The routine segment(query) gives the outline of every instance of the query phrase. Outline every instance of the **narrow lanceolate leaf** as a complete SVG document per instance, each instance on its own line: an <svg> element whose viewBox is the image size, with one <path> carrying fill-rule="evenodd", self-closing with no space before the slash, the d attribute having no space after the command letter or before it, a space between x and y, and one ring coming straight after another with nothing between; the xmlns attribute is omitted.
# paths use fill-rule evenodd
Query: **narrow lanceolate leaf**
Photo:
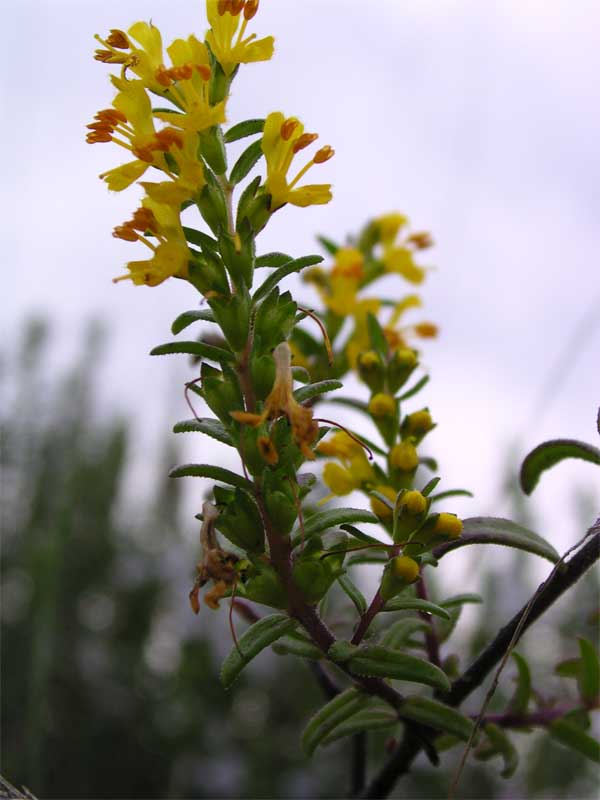
<svg viewBox="0 0 600 800"><path fill-rule="evenodd" d="M250 119L240 122L233 126L225 133L223 138L225 143L231 143L246 137L263 132L265 121L264 119Z"/></svg>
<svg viewBox="0 0 600 800"><path fill-rule="evenodd" d="M360 675L384 677L414 682L431 686L442 691L448 691L450 687L450 682L443 671L426 660L392 650L380 645L362 647L349 661L348 665L351 671Z"/></svg>
<svg viewBox="0 0 600 800"><path fill-rule="evenodd" d="M407 617L399 620L386 629L381 641L383 646L396 650L404 648L407 644L409 639L414 633L429 630L430 626L428 622L418 617Z"/></svg>
<svg viewBox="0 0 600 800"><path fill-rule="evenodd" d="M363 709L369 703L370 698L356 689L352 688L338 694L313 716L307 725L302 735L302 748L308 756L312 755L319 744L332 733L335 728Z"/></svg>
<svg viewBox="0 0 600 800"><path fill-rule="evenodd" d="M590 736L580 727L574 723L564 718L561 718L552 723L549 727L549 733L559 742L569 748L581 754L595 762L600 764L600 743L595 739Z"/></svg>
<svg viewBox="0 0 600 800"><path fill-rule="evenodd" d="M339 380L324 380L314 383L305 385L294 391L294 397L298 403L304 402L318 395L326 393L342 387L343 385Z"/></svg>
<svg viewBox="0 0 600 800"><path fill-rule="evenodd" d="M235 446L235 442L225 427L219 420L210 418L194 418L176 423L173 429L173 433L196 432L203 433L221 442L230 446Z"/></svg>
<svg viewBox="0 0 600 800"><path fill-rule="evenodd" d="M209 478L220 481L252 493L254 488L252 483L243 477L227 469L218 466L199 464L187 464L170 470L169 477L173 478L188 477L194 477Z"/></svg>
<svg viewBox="0 0 600 800"><path fill-rule="evenodd" d="M431 602L415 598L398 596L388 601L382 610L387 611L411 610L425 612L442 618L448 620L450 619L450 615L446 609Z"/></svg>
<svg viewBox="0 0 600 800"><path fill-rule="evenodd" d="M470 593L462 593L449 597L440 604L446 609L467 604L479 604L483 603L483 599L480 594Z"/></svg>
<svg viewBox="0 0 600 800"><path fill-rule="evenodd" d="M290 255L280 252L271 252L257 257L255 261L255 268L265 268L270 267L277 268L294 260Z"/></svg>
<svg viewBox="0 0 600 800"><path fill-rule="evenodd" d="M403 401L415 395L428 383L430 379L429 375L424 375L415 385L398 397L399 401Z"/></svg>
<svg viewBox="0 0 600 800"><path fill-rule="evenodd" d="M519 759L518 753L514 746L505 732L499 726L492 724L487 724L484 729L494 753L498 753L502 756L504 763L504 767L500 775L506 779L512 777L518 767Z"/></svg>
<svg viewBox="0 0 600 800"><path fill-rule="evenodd" d="M188 354L193 355L217 362L232 362L236 359L233 353L222 348L207 344L203 342L191 341L182 341L163 344L156 347L149 354L153 356L175 354Z"/></svg>
<svg viewBox="0 0 600 800"><path fill-rule="evenodd" d="M253 297L253 303L255 304L269 294L270 291L284 278L288 275L300 271L305 268L314 265L323 261L323 257L316 255L309 255L291 261L275 270L256 291Z"/></svg>
<svg viewBox="0 0 600 800"><path fill-rule="evenodd" d="M442 703L428 698L414 696L406 699L401 708L400 714L403 717L452 735L464 741L468 741L472 733L473 723L467 718L454 709Z"/></svg>
<svg viewBox="0 0 600 800"><path fill-rule="evenodd" d="M359 541L377 546L381 544L381 542L375 538L368 535L353 525L349 524L345 524L341 525L342 530L343 530Z"/></svg>
<svg viewBox="0 0 600 800"><path fill-rule="evenodd" d="M433 502L452 497L461 496L472 497L474 496L470 491L462 489L453 489L451 490L447 490L431 496L432 503Z"/></svg>
<svg viewBox="0 0 600 800"><path fill-rule="evenodd" d="M533 449L525 458L521 467L520 476L521 487L526 494L530 494L537 484L542 473L551 468L564 459L576 458L600 465L600 449L581 441L564 439L558 439L545 442Z"/></svg>
<svg viewBox="0 0 600 800"><path fill-rule="evenodd" d="M375 315L369 312L366 318L367 324L367 328L371 345L373 349L380 353L380 354L384 359L388 354L389 344Z"/></svg>
<svg viewBox="0 0 600 800"><path fill-rule="evenodd" d="M378 524L379 520L373 513L363 509L343 508L337 508L319 512L307 518L304 522L304 535L307 537L333 527L348 523L367 523ZM293 532L295 536L300 534L300 528Z"/></svg>
<svg viewBox="0 0 600 800"><path fill-rule="evenodd" d="M531 677L529 667L525 659L519 653L512 651L512 656L517 665L518 670L517 687L508 707L511 713L526 713L531 693Z"/></svg>
<svg viewBox="0 0 600 800"><path fill-rule="evenodd" d="M432 491L436 488L439 483L441 479L440 477L434 477L429 481L421 491L421 495L422 493L426 497L430 495Z"/></svg>
<svg viewBox="0 0 600 800"><path fill-rule="evenodd" d="M230 184L235 185L244 179L263 155L262 148L262 142L259 140L254 142L248 147L243 152L238 159L232 169L229 178Z"/></svg>
<svg viewBox="0 0 600 800"><path fill-rule="evenodd" d="M511 547L535 554L555 563L559 560L560 556L551 544L537 534L513 522L501 518L487 517L472 517L464 520L463 531L459 538L435 547L433 551L434 556L438 558L455 549L472 544L494 544Z"/></svg>
<svg viewBox="0 0 600 800"><path fill-rule="evenodd" d="M298 623L294 620L282 614L273 614L264 617L247 629L238 641L239 648L234 646L223 663L221 670L221 681L226 688L230 687L245 666L260 652L283 636L290 633Z"/></svg>
<svg viewBox="0 0 600 800"><path fill-rule="evenodd" d="M398 724L398 717L390 708L378 707L380 708L367 709L360 711L350 718L338 726L326 737L321 741L321 745L324 746L343 738L354 735L358 733L392 727Z"/></svg>
<svg viewBox="0 0 600 800"><path fill-rule="evenodd" d="M193 310L187 311L179 315L172 324L171 329L172 333L176 335L193 323L197 321L201 321L216 322L212 310L208 309L203 310Z"/></svg>
<svg viewBox="0 0 600 800"><path fill-rule="evenodd" d="M597 700L600 696L600 666L597 653L592 643L585 638L579 638L579 644L581 656L580 663L579 683L582 700L590 702Z"/></svg>
<svg viewBox="0 0 600 800"><path fill-rule="evenodd" d="M342 575L338 577L338 582L345 593L356 607L357 612L361 615L365 613L367 609L367 602L361 591L347 575Z"/></svg>
<svg viewBox="0 0 600 800"><path fill-rule="evenodd" d="M358 410L364 412L368 415L368 403L357 399L341 397L331 398L331 402Z"/></svg>
<svg viewBox="0 0 600 800"><path fill-rule="evenodd" d="M323 653L320 649L304 638L298 638L290 636L285 636L272 645L273 651L280 655L285 655L289 654L312 660L318 660L324 657Z"/></svg>
<svg viewBox="0 0 600 800"><path fill-rule="evenodd" d="M187 241L200 247L205 250L209 250L213 252L218 252L218 243L214 238L203 232L189 227L183 226L183 231Z"/></svg>
<svg viewBox="0 0 600 800"><path fill-rule="evenodd" d="M323 247L327 253L334 256L340 248L336 243L324 236L318 235L316 238Z"/></svg>

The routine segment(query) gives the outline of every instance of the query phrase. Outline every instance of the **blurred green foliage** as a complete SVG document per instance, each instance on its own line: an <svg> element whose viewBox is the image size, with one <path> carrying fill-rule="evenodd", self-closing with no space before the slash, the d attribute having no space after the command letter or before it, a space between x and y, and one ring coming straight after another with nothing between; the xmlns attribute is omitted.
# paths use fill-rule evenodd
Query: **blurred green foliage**
<svg viewBox="0 0 600 800"><path fill-rule="evenodd" d="M194 565L178 516L178 483L167 481L167 465L178 461L170 435L153 470L157 477L140 502L127 498L129 441L126 420L99 414L94 404L103 333L95 326L88 331L78 365L66 376L57 377L48 365L49 332L42 322L29 323L16 356L3 358L2 435L3 562L2 581L2 769L8 779L44 798L281 797L341 797L350 785L350 744L335 745L316 755L308 768L297 741L304 721L321 703L320 690L309 670L291 658L266 654L242 676L227 694L218 682L219 663L230 645L225 608L216 616L204 609L197 619L186 606ZM590 766L540 733L512 783L525 797L584 797L594 783ZM593 575L580 582L567 602L552 611L554 660L574 655L566 649L575 632L590 636L596 585ZM422 760L396 790L396 797L427 798L446 797L448 769L433 770ZM459 643L462 664L513 613L496 602L486 603L467 641ZM506 786L490 768L475 763L466 773L463 785L465 797L506 797ZM533 588L521 553L504 573L517 578L523 601ZM523 643L535 671L537 648L547 652L548 627L532 631ZM488 599L500 596L503 577L490 571L481 582ZM370 747L379 763L383 737L371 736ZM443 756L449 766L458 757L456 749ZM556 697L568 691L556 678Z"/></svg>

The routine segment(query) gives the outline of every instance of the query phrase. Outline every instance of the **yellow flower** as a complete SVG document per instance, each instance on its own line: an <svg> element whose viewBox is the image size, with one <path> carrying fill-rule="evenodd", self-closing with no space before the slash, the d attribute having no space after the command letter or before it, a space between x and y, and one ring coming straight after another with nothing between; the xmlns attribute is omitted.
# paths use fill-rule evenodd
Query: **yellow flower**
<svg viewBox="0 0 600 800"><path fill-rule="evenodd" d="M425 275L425 270L416 264L414 260L413 252L405 247L389 247L384 253L382 257L382 261L387 272L392 272L402 275L409 283L419 284L423 282Z"/></svg>
<svg viewBox="0 0 600 800"><path fill-rule="evenodd" d="M427 500L418 490L411 490L404 493L399 502L399 507L406 510L410 515L416 516L423 513L427 507Z"/></svg>
<svg viewBox="0 0 600 800"><path fill-rule="evenodd" d="M390 462L391 466L402 471L409 472L413 471L418 466L419 460L416 448L411 442L401 442L393 447L390 453Z"/></svg>
<svg viewBox="0 0 600 800"><path fill-rule="evenodd" d="M140 21L131 26L126 34L122 31L114 29L110 31L110 35L105 39L96 34L95 38L102 44L105 49L95 51L95 59L106 63L123 65L122 76L123 78L128 68L139 77L145 86L155 92L162 93L163 89L155 76L163 61L162 38L159 30L153 24ZM138 42L139 48L135 45L132 39Z"/></svg>
<svg viewBox="0 0 600 800"><path fill-rule="evenodd" d="M353 313L357 304L357 295L364 272L364 259L361 252L353 248L341 248L336 252L335 263L331 272L328 286L321 288L320 293L325 305L336 314L340 316L347 316Z"/></svg>
<svg viewBox="0 0 600 800"><path fill-rule="evenodd" d="M206 33L206 39L216 59L220 64L225 74L229 76L240 63L245 63L269 60L273 56L274 44L274 39L271 35L257 41L256 34L252 34L244 38L248 22L253 18L258 9L259 0L207 0L206 7L208 20L212 28Z"/></svg>
<svg viewBox="0 0 600 800"><path fill-rule="evenodd" d="M178 207L159 203L149 198L145 198L142 203L142 207L135 212L131 220L115 228L113 235L127 241L141 241L154 252L151 259L128 262L129 273L113 279L113 282L130 279L136 285L156 286L172 276L184 278L188 277L188 263L190 255L186 240L181 226ZM157 242L155 245L145 234L150 233Z"/></svg>
<svg viewBox="0 0 600 800"><path fill-rule="evenodd" d="M231 412L231 416L238 422L256 427L268 420L272 420L284 415L288 418L292 429L292 436L306 458L314 460L315 456L310 446L318 434L318 424L314 421L312 409L303 406L296 401L293 395L293 381L291 369L291 351L287 342L281 342L273 352L276 369L276 375L273 387L265 402L262 414L243 411L237 411Z"/></svg>
<svg viewBox="0 0 600 800"><path fill-rule="evenodd" d="M368 408L369 412L375 417L381 417L392 416L396 410L396 402L393 396L385 393L379 392L372 397L369 403Z"/></svg>
<svg viewBox="0 0 600 800"><path fill-rule="evenodd" d="M352 458L358 454L364 452L364 450L360 443L343 431L338 431L329 438L320 442L317 447L320 454L337 458L348 466Z"/></svg>
<svg viewBox="0 0 600 800"><path fill-rule="evenodd" d="M407 349L407 344L406 339L412 335L422 338L432 338L438 335L438 329L436 325L430 322L423 322L408 326L396 327L397 323L407 310L421 306L421 299L416 295L407 295L396 305L394 310L383 330L389 345L392 350L401 351Z"/></svg>
<svg viewBox="0 0 600 800"><path fill-rule="evenodd" d="M309 145L317 138L317 134L305 133L303 125L294 117L286 119L281 112L272 112L266 119L262 141L262 148L267 164L267 180L264 187L271 196L271 210L275 210L287 203L303 207L311 205L328 203L332 197L330 184L316 184L295 188L296 185L313 164L323 163L333 156L334 150L327 145L318 150L312 159L288 182L287 175L295 154Z"/></svg>
<svg viewBox="0 0 600 800"><path fill-rule="evenodd" d="M450 539L455 539L460 536L463 528L463 522L456 515L448 513L440 513L433 527L433 533L443 535Z"/></svg>
<svg viewBox="0 0 600 800"><path fill-rule="evenodd" d="M412 435L417 436L422 436L431 430L434 426L434 424L430 412L426 409L422 409L406 416L403 422L403 434L408 436Z"/></svg>
<svg viewBox="0 0 600 800"><path fill-rule="evenodd" d="M404 215L398 212L391 212L376 219L375 223L378 229L380 241L384 247L393 244L400 229L408 223L408 218Z"/></svg>
<svg viewBox="0 0 600 800"><path fill-rule="evenodd" d="M408 583L413 583L419 575L419 565L415 560L407 556L396 556L391 563L391 571L394 577L403 579Z"/></svg>
<svg viewBox="0 0 600 800"><path fill-rule="evenodd" d="M333 462L329 462L325 466L323 473L323 480L334 495L341 496L349 494L354 490L360 487L360 483L356 481L349 470Z"/></svg>

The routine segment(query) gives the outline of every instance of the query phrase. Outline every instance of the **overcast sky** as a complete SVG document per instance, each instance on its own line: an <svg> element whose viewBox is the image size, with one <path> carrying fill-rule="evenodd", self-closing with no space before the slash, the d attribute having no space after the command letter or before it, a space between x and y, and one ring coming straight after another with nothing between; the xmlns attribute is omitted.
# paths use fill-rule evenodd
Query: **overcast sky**
<svg viewBox="0 0 600 800"><path fill-rule="evenodd" d="M313 235L319 231L339 240L370 216L397 209L407 213L417 229L431 229L438 244L427 260L435 267L424 288L426 316L441 325L441 339L426 346L423 358L433 377L424 397L439 425L426 449L440 460L446 487L461 485L476 490L476 500L455 505L462 514L500 514L498 475L511 443L521 455L545 437L578 437L599 444L594 420L600 400L599 162L600 118L598 93L600 6L596 1L383 0L369 3L356 0L263 0L253 30L276 37L276 55L271 63L251 65L241 71L229 109L229 122L280 110L299 117L337 150L335 158L320 168L322 179L334 183L334 201L325 207L282 210L262 237L258 251L283 250L298 256L315 250ZM14 340L20 322L28 312L43 312L56 323L55 363L65 363L77 347L83 323L92 314L110 323L111 343L103 375L102 406L145 410L137 459L140 467L158 425L166 427L187 414L180 385L189 374L185 361L147 358L151 346L170 339L169 324L179 312L196 304L196 294L181 281L151 289L110 282L128 260L139 257L128 244L111 238L111 228L128 217L136 204L136 190L110 195L96 175L120 162L116 147L85 144L85 124L113 99L105 66L92 60L93 34L151 17L166 39L205 32L203 4L197 0L87 0L83 2L10 0L4 14L2 101L4 107L2 204L4 269L9 301L4 317L3 346ZM597 473L589 464L564 464L544 478L533 502L547 528L543 532L560 547L574 541L572 486L598 487ZM555 364L573 340L572 352L558 375ZM190 458L201 461L201 445L196 437ZM390 294L403 288L390 282Z"/></svg>

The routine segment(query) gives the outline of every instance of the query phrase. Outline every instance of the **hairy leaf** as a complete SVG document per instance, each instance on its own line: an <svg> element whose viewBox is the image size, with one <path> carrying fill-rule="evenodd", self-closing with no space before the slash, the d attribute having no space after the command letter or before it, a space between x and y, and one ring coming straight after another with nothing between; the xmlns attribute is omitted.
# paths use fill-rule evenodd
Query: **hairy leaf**
<svg viewBox="0 0 600 800"><path fill-rule="evenodd" d="M344 531L348 533L356 539L362 542L375 545L380 545L381 543L379 540L366 534L359 529L354 526L350 524L344 524L340 526Z"/></svg>
<svg viewBox="0 0 600 800"><path fill-rule="evenodd" d="M182 341L163 344L156 347L149 354L153 356L176 354L190 354L210 360L218 362L231 362L235 361L235 355L230 351L203 342L191 341Z"/></svg>
<svg viewBox="0 0 600 800"><path fill-rule="evenodd" d="M411 610L424 612L449 620L451 615L444 608L429 601L419 599L419 598L404 597L400 595L388 601L382 610L385 611L392 611Z"/></svg>
<svg viewBox="0 0 600 800"><path fill-rule="evenodd" d="M262 144L261 140L257 140L247 147L242 153L232 168L229 178L229 183L235 185L244 179L263 155L262 148Z"/></svg>
<svg viewBox="0 0 600 800"><path fill-rule="evenodd" d="M271 252L257 257L255 263L255 268L267 268L272 267L276 268L293 261L292 256L281 252Z"/></svg>
<svg viewBox="0 0 600 800"><path fill-rule="evenodd" d="M563 717L553 722L548 729L550 734L558 741L567 747L600 764L600 743L595 739L590 736L579 726Z"/></svg>
<svg viewBox="0 0 600 800"><path fill-rule="evenodd" d="M361 615L364 614L367 609L367 602L361 591L347 575L342 575L338 577L338 582L345 593L350 599L356 608L357 612Z"/></svg>
<svg viewBox="0 0 600 800"><path fill-rule="evenodd" d="M511 712L516 713L526 713L531 693L531 674L526 660L518 653L514 651L511 654L517 665L518 671L517 687L508 707Z"/></svg>
<svg viewBox="0 0 600 800"><path fill-rule="evenodd" d="M418 617L406 617L398 620L386 629L381 641L382 645L396 650L404 648L407 644L411 636L418 631L427 631L431 628L428 622Z"/></svg>
<svg viewBox="0 0 600 800"><path fill-rule="evenodd" d="M225 143L231 143L246 137L263 132L265 121L264 119L248 119L234 125L225 133L223 138Z"/></svg>
<svg viewBox="0 0 600 800"><path fill-rule="evenodd" d="M255 304L269 294L272 290L282 279L295 272L298 272L307 267L314 265L323 261L323 257L316 255L308 255L291 261L275 270L263 283L256 291L253 297L253 304Z"/></svg>
<svg viewBox="0 0 600 800"><path fill-rule="evenodd" d="M452 490L447 490L431 496L432 502L437 501L451 497L459 496L474 497L474 496L470 491L462 489L454 489Z"/></svg>
<svg viewBox="0 0 600 800"><path fill-rule="evenodd" d="M331 240L324 236L318 235L317 240L323 247L328 254L335 256L337 252L341 247L335 243Z"/></svg>
<svg viewBox="0 0 600 800"><path fill-rule="evenodd" d="M239 488L251 493L253 492L253 484L243 477L227 469L213 465L195 464L187 464L170 470L169 477L173 478L188 477L194 477L209 478L220 481Z"/></svg>
<svg viewBox="0 0 600 800"><path fill-rule="evenodd" d="M361 675L385 677L425 684L444 691L448 691L450 687L450 682L443 671L428 661L390 649L380 645L364 646L349 660L348 665L351 671Z"/></svg>
<svg viewBox="0 0 600 800"><path fill-rule="evenodd" d="M401 402L408 399L416 394L428 383L430 379L429 375L424 375L416 384L401 395L398 398Z"/></svg>
<svg viewBox="0 0 600 800"><path fill-rule="evenodd" d="M336 727L330 734L321 741L322 747L342 738L366 731L388 728L398 724L398 717L391 708L379 707L363 709L350 718Z"/></svg>
<svg viewBox="0 0 600 800"><path fill-rule="evenodd" d="M495 544L511 547L535 554L555 563L559 560L560 556L550 543L537 534L509 520L491 517L472 517L464 520L463 531L459 538L440 545L434 548L433 553L437 559L451 551L464 546L474 544Z"/></svg>
<svg viewBox="0 0 600 800"><path fill-rule="evenodd" d="M339 380L324 380L314 383L305 385L294 391L294 397L298 403L304 402L318 395L326 393L342 387L343 385Z"/></svg>
<svg viewBox="0 0 600 800"><path fill-rule="evenodd" d="M236 446L234 440L224 426L219 420L210 418L194 418L176 423L173 429L173 433L194 432L198 432L206 434L219 441L230 446Z"/></svg>
<svg viewBox="0 0 600 800"><path fill-rule="evenodd" d="M215 318L211 309L205 309L203 310L192 310L184 312L178 316L172 324L171 329L172 333L175 335L179 333L193 323L197 321L201 321L216 322Z"/></svg>
<svg viewBox="0 0 600 800"><path fill-rule="evenodd" d="M377 524L380 520L371 512L363 509L343 508L341 507L315 513L304 521L304 535L307 537L345 523L352 523L356 522ZM294 540L300 541L300 529L296 529L293 533Z"/></svg>
<svg viewBox="0 0 600 800"><path fill-rule="evenodd" d="M450 734L466 742L470 738L473 727L471 720L464 716L453 708L429 698L418 696L412 696L407 698L401 708L401 716L419 723Z"/></svg>
<svg viewBox="0 0 600 800"><path fill-rule="evenodd" d="M518 767L519 759L518 752L504 731L498 726L494 724L487 724L484 729L494 754L496 753L502 756L504 763L504 767L500 775L506 779L512 777Z"/></svg>
<svg viewBox="0 0 600 800"><path fill-rule="evenodd" d="M467 604L479 604L483 603L483 599L479 594L471 593L462 593L449 597L440 604L445 608L450 608Z"/></svg>
<svg viewBox="0 0 600 800"><path fill-rule="evenodd" d="M356 689L350 688L339 694L330 701L313 716L307 725L302 735L302 747L307 755L312 755L319 744L333 732L335 728L363 709L369 703L370 698Z"/></svg>
<svg viewBox="0 0 600 800"><path fill-rule="evenodd" d="M289 636L285 636L272 645L273 651L280 655L285 655L289 654L312 660L321 660L324 656L322 651L304 637Z"/></svg>
<svg viewBox="0 0 600 800"><path fill-rule="evenodd" d="M229 688L244 668L257 654L283 636L290 633L297 625L297 621L281 614L272 614L262 618L245 631L238 641L239 649L234 646L223 663L221 670L221 681L225 688Z"/></svg>
<svg viewBox="0 0 600 800"><path fill-rule="evenodd" d="M565 439L558 439L545 442L536 447L527 455L522 464L520 474L520 481L522 489L526 494L530 495L537 484L542 473L551 468L561 461L568 458L576 458L600 465L600 449L581 441Z"/></svg>
<svg viewBox="0 0 600 800"><path fill-rule="evenodd" d="M183 231L187 241L206 250L217 253L218 249L218 243L214 238L203 232L183 225Z"/></svg>
<svg viewBox="0 0 600 800"><path fill-rule="evenodd" d="M600 666L596 650L591 642L583 638L579 638L579 644L581 657L580 662L580 676L579 681L581 696L584 701L592 702L598 699L600 695Z"/></svg>

